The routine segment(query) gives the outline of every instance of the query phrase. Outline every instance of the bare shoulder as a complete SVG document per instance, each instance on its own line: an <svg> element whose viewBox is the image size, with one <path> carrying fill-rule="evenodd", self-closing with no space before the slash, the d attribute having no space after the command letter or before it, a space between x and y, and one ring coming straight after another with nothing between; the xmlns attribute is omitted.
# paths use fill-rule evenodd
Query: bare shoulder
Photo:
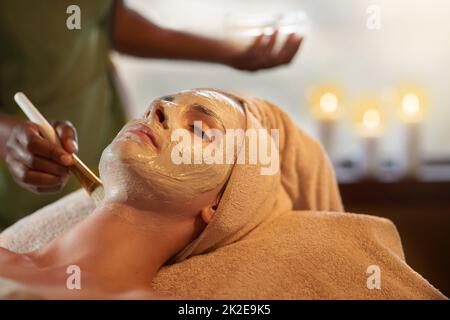
<svg viewBox="0 0 450 320"><path fill-rule="evenodd" d="M11 251L5 248L0 247L0 263L4 262L9 262L15 260L21 259L22 257L22 255Z"/></svg>
<svg viewBox="0 0 450 320"><path fill-rule="evenodd" d="M23 256L20 254L11 251L4 248L0 248L0 276L8 276L12 273L16 273L17 272L17 268L23 264L24 260Z"/></svg>

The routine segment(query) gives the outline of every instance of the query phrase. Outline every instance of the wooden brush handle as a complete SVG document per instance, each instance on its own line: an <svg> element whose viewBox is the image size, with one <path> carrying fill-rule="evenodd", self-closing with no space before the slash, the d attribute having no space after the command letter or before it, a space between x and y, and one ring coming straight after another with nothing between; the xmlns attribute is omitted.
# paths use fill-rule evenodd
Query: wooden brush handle
<svg viewBox="0 0 450 320"><path fill-rule="evenodd" d="M74 163L70 168L72 173L77 179L86 191L90 194L96 189L102 185L101 181L75 154L72 155Z"/></svg>

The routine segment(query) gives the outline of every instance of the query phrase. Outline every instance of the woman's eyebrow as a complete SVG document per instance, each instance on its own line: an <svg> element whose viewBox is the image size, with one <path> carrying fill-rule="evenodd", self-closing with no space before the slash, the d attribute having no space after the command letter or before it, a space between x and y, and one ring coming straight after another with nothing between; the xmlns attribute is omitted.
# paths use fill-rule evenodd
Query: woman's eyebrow
<svg viewBox="0 0 450 320"><path fill-rule="evenodd" d="M168 96L164 96L160 98L159 99L159 100L171 102L175 101L174 100L174 96L170 95L166 95Z"/></svg>
<svg viewBox="0 0 450 320"><path fill-rule="evenodd" d="M204 106L197 103L195 103L190 106L191 110L192 109L202 113L206 115L214 118L222 127L225 132L225 127L222 121L218 115L213 111Z"/></svg>

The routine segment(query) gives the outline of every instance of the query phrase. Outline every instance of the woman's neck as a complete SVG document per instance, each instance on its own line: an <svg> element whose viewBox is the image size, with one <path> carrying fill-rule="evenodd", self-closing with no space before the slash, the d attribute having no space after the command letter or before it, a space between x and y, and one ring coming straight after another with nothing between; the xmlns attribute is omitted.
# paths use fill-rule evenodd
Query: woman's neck
<svg viewBox="0 0 450 320"><path fill-rule="evenodd" d="M41 250L31 253L30 257L38 266L47 267L62 267L72 265L76 265L80 268L81 274L85 271L109 282L127 284L150 285L152 279L163 264L187 243L192 239L189 230L194 221L169 221L166 217L137 209L129 205L118 203L109 203L98 208L88 217L70 230L54 240Z"/></svg>

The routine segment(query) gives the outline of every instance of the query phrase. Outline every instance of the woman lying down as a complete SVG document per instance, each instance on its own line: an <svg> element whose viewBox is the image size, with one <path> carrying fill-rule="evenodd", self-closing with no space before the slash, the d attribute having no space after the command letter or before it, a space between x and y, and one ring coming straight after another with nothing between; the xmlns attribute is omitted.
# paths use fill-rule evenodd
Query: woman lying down
<svg viewBox="0 0 450 320"><path fill-rule="evenodd" d="M61 228L61 233L30 251L17 247L21 236L35 239L55 230L29 228L28 235L17 231L30 219L45 221L46 216L39 212L1 233L0 236L0 293L1 298L46 298L81 299L90 298L123 299L133 298L268 299L446 299L442 294L406 264L399 237L394 225L389 220L365 215L344 213L333 172L319 145L294 125L287 115L274 105L256 98L245 98L209 89L198 89L178 93L155 100L142 118L129 122L104 151L100 161L100 174L105 190L105 199L95 208L90 203L88 212L77 212L80 222ZM77 194L78 203L91 201L85 195ZM60 207L65 205L71 196L58 202Z"/></svg>

